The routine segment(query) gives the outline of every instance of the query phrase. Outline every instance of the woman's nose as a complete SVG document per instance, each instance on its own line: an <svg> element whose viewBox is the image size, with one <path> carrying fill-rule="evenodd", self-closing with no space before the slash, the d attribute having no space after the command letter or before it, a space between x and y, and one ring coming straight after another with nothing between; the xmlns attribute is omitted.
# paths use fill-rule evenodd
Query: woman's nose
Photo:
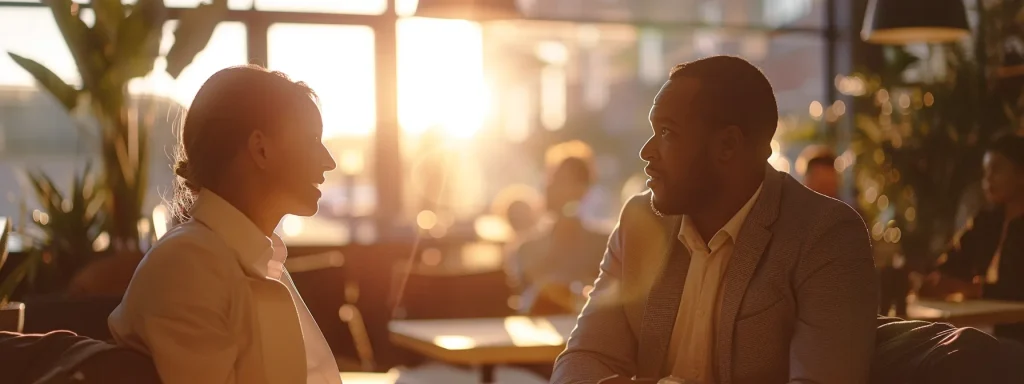
<svg viewBox="0 0 1024 384"><path fill-rule="evenodd" d="M325 171L331 171L337 168L337 164L335 160L329 151L328 152L325 147L324 153L325 153L323 165Z"/></svg>

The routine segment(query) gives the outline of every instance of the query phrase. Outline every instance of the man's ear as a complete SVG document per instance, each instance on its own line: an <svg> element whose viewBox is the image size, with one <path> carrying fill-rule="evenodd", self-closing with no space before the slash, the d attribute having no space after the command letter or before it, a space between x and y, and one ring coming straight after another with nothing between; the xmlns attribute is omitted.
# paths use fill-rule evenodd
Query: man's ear
<svg viewBox="0 0 1024 384"><path fill-rule="evenodd" d="M247 151L250 157L259 169L267 169L270 160L267 145L267 137L262 131L257 129L250 134L247 143Z"/></svg>
<svg viewBox="0 0 1024 384"><path fill-rule="evenodd" d="M746 138L740 128L734 125L729 125L723 130L719 132L716 142L717 149L716 154L719 161L729 161L737 157L743 150L744 143Z"/></svg>

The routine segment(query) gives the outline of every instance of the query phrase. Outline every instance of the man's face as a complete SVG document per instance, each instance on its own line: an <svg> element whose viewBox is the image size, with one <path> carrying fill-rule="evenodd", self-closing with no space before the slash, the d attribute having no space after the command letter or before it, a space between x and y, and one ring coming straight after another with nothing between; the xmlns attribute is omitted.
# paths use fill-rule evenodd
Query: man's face
<svg viewBox="0 0 1024 384"><path fill-rule="evenodd" d="M644 171L650 177L646 185L652 190L652 206L659 214L672 215L689 214L713 191L717 183L709 142L712 136L709 127L702 123L692 105L700 85L698 80L684 78L667 82L656 97L650 113L650 120L653 135L641 149L640 157L648 163Z"/></svg>
<svg viewBox="0 0 1024 384"><path fill-rule="evenodd" d="M993 152L988 152L984 157L983 167L984 171L983 184L984 190L989 201L995 204L1004 204L1014 199L1024 196L1024 170L1019 169L1015 164L1002 154Z"/></svg>
<svg viewBox="0 0 1024 384"><path fill-rule="evenodd" d="M838 198L839 180L839 176L834 167L818 164L808 168L804 178L804 184L810 189L823 195L834 198Z"/></svg>
<svg viewBox="0 0 1024 384"><path fill-rule="evenodd" d="M318 202L321 196L319 185L325 181L324 173L335 168L336 164L328 151L321 141L322 129L318 110L315 117L308 117L311 112L307 110L307 117L294 119L276 127L275 131L266 136L266 154L265 183L272 192L273 203L287 214L310 216L318 211Z"/></svg>

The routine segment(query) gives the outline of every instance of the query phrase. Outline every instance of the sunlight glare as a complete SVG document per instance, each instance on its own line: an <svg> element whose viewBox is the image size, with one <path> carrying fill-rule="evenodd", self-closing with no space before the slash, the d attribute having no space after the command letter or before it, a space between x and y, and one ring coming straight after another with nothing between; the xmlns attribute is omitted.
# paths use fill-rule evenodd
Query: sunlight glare
<svg viewBox="0 0 1024 384"><path fill-rule="evenodd" d="M505 329L515 346L525 347L534 346L555 346L560 345L565 342L562 336L550 321L543 318L532 319L524 316L511 316L505 318L504 325Z"/></svg>
<svg viewBox="0 0 1024 384"><path fill-rule="evenodd" d="M399 123L406 134L419 135L431 127L440 126L450 137L461 138L471 137L483 127L484 120L490 111L491 95L483 74L482 31L479 24L467 21L417 18L400 19L398 26Z"/></svg>

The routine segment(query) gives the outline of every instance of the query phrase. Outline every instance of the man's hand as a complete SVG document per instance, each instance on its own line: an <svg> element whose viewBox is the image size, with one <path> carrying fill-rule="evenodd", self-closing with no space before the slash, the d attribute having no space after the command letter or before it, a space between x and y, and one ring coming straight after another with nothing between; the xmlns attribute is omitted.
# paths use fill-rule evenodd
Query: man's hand
<svg viewBox="0 0 1024 384"><path fill-rule="evenodd" d="M616 375L601 380L596 384L657 384L659 379L633 379L626 377Z"/></svg>

